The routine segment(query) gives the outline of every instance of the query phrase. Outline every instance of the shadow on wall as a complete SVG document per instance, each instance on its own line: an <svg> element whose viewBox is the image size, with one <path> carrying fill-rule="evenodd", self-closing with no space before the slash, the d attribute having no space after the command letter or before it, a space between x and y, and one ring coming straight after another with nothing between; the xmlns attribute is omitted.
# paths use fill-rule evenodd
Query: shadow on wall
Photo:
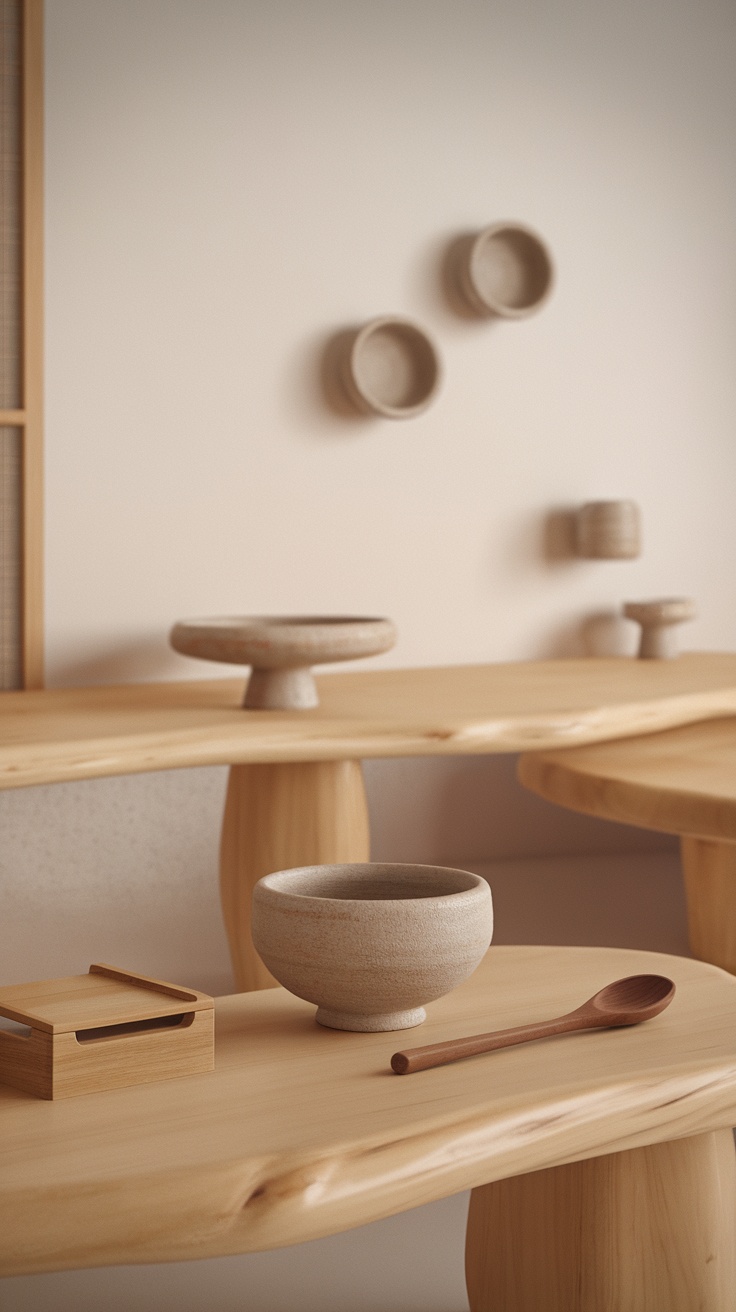
<svg viewBox="0 0 736 1312"><path fill-rule="evenodd" d="M494 941L495 945L524 943L581 946L622 947L689 956L685 898L678 852L669 850L513 860L474 865L473 869L487 879L493 892L495 924Z"/></svg>
<svg viewBox="0 0 736 1312"><path fill-rule="evenodd" d="M587 562L578 554L576 546L578 506L566 505L548 509L539 507L517 518L507 532L504 549L504 566L508 575L524 581L531 575L571 574L585 568ZM581 611L576 609L545 630L528 654L533 660L596 657L635 657L638 649L639 633L638 625L625 618L619 609Z"/></svg>
<svg viewBox="0 0 736 1312"><path fill-rule="evenodd" d="M54 662L53 686L80 687L95 685L162 680L172 677L172 664L177 659L168 645L166 633L158 632L120 640L106 646L97 646L83 659L62 656Z"/></svg>
<svg viewBox="0 0 736 1312"><path fill-rule="evenodd" d="M677 841L669 836L580 815L551 804L522 788L516 778L516 755L404 758L363 763L371 815L373 859L451 864L594 853L677 851Z"/></svg>
<svg viewBox="0 0 736 1312"><path fill-rule="evenodd" d="M242 678L245 687L247 673L243 666L206 662L177 654L169 644L167 630L158 630L153 634L118 641L108 646L99 646L83 659L62 656L55 658L49 687L80 687L134 683L223 678L231 677Z"/></svg>
<svg viewBox="0 0 736 1312"><path fill-rule="evenodd" d="M633 658L636 654L638 641L636 626L616 611L606 610L573 617L550 629L538 644L535 659L553 659L595 657Z"/></svg>
<svg viewBox="0 0 736 1312"><path fill-rule="evenodd" d="M494 942L628 947L688 955L685 900L676 838L580 815L556 807L521 788L516 779L514 756L365 762L365 772L371 811L374 859L467 866L487 878L493 891L495 916Z"/></svg>

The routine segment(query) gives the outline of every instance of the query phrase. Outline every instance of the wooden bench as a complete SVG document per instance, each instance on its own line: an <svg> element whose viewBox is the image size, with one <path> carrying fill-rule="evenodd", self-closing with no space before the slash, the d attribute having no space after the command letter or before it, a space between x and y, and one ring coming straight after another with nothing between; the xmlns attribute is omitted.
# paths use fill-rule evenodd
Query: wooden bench
<svg viewBox="0 0 736 1312"><path fill-rule="evenodd" d="M477 973L454 993L432 1005L423 1028L394 1034L355 1034L316 1027L313 1008L278 988L217 1001L216 1069L212 1073L47 1103L0 1085L0 1275L113 1264L173 1261L263 1250L325 1236L470 1188L472 1193L467 1236L467 1279L472 1312L591 1312L608 1307L635 1312L722 1312L733 1308L736 1162L730 1125L736 1122L736 978L696 961L625 949L492 948ZM389 1071L391 1053L401 1047L543 1019L573 1008L614 978L640 972L667 974L677 982L677 997L661 1017L633 1028L572 1034L402 1077Z"/></svg>

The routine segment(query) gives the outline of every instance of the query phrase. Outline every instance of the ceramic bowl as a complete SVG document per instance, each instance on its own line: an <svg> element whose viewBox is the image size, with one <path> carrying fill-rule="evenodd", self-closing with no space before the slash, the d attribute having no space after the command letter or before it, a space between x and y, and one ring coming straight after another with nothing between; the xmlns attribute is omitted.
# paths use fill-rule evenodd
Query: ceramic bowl
<svg viewBox="0 0 736 1312"><path fill-rule="evenodd" d="M327 1027L355 1031L390 1031L418 1026L426 1019L425 1005L451 991L474 971L491 943L493 924L491 891L485 879L467 871L424 865L368 863L302 867L270 874L256 884L253 895L252 938L257 951L275 978L294 994L317 1005L316 1021Z"/></svg>
<svg viewBox="0 0 736 1312"><path fill-rule="evenodd" d="M439 386L440 366L436 349L426 333L410 320L385 316L368 322L348 341L343 354L341 373L345 391L355 407L364 413L395 419L409 418L419 414L429 406Z"/></svg>
<svg viewBox="0 0 736 1312"><path fill-rule="evenodd" d="M587 559L632 559L641 555L641 515L637 503L631 500L587 502L578 509L576 520L576 538L577 554Z"/></svg>
<svg viewBox="0 0 736 1312"><path fill-rule="evenodd" d="M518 223L500 222L485 228L467 245L458 269L462 293L469 306L479 315L494 315L509 319L519 319L534 313L548 297L552 286L553 274L551 257L542 239L530 229Z"/></svg>
<svg viewBox="0 0 736 1312"><path fill-rule="evenodd" d="M382 618L342 616L245 616L179 621L170 632L170 642L174 649L186 655L233 664L251 665L252 671L245 693L244 707L257 709L308 709L318 705L318 696L310 666L375 655L390 649L396 641L396 628L390 620Z"/></svg>

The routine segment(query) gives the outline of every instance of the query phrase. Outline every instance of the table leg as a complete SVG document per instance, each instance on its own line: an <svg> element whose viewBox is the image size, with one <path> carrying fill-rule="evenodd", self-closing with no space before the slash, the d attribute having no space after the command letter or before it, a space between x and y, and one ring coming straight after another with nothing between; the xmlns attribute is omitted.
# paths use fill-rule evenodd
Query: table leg
<svg viewBox="0 0 736 1312"><path fill-rule="evenodd" d="M304 865L369 860L369 830L367 806L360 761L335 761L236 765L231 767L224 814L220 854L221 901L238 991L272 987L276 982L253 949L250 932L252 888L258 879L269 872Z"/></svg>
<svg viewBox="0 0 736 1312"><path fill-rule="evenodd" d="M717 965L736 975L736 843L683 836L681 840L681 853L688 912L688 923L691 951L696 958Z"/></svg>
<svg viewBox="0 0 736 1312"><path fill-rule="evenodd" d="M696 1137L639 1148L512 1178L475 1189L471 1197L466 1246L466 1275L471 1312L695 1312L734 1312L734 1245L736 1241L736 1158L731 1130L722 1130Z"/></svg>

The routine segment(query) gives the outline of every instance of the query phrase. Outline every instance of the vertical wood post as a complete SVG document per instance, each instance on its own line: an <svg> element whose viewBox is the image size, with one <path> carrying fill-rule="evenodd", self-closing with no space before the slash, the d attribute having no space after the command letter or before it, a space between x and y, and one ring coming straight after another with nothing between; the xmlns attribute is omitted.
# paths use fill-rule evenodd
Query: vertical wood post
<svg viewBox="0 0 736 1312"><path fill-rule="evenodd" d="M44 235L43 231L44 193L44 69L43 0L23 0L22 118L23 124L22 247L22 402L25 412L22 467L22 648L23 684L25 688L41 688L44 680L43 612L43 361Z"/></svg>
<svg viewBox="0 0 736 1312"><path fill-rule="evenodd" d="M736 974L736 844L720 841L683 836L681 840L681 853L688 913L688 927L691 950L694 956Z"/></svg>
<svg viewBox="0 0 736 1312"><path fill-rule="evenodd" d="M736 1242L736 1160L732 1131L721 1131L635 1149L529 1174L477 1188L472 1193L467 1229L466 1273L471 1312L697 1312L733 1312L735 1300L734 1246Z"/></svg>
<svg viewBox="0 0 736 1312"><path fill-rule="evenodd" d="M251 895L254 884L266 873L304 865L367 861L369 857L369 830L367 806L360 761L338 761L235 765L231 767L222 830L220 871L222 910L229 941L237 989L242 991L270 987L276 982L257 955L251 941Z"/></svg>

